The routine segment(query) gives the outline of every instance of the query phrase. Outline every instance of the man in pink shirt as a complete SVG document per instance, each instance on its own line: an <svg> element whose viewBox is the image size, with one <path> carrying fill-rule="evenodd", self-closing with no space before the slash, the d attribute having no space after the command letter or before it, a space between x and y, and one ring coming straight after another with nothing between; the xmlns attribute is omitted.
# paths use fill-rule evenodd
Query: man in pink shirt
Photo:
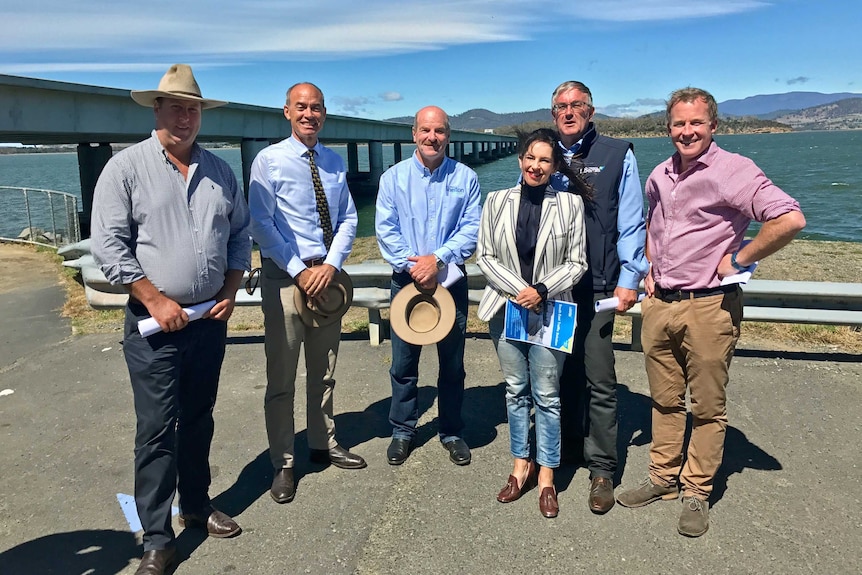
<svg viewBox="0 0 862 575"><path fill-rule="evenodd" d="M712 140L719 120L716 101L707 91L686 87L672 93L667 105L667 130L677 152L653 170L645 187L649 205L646 254L652 266L644 281L648 297L642 302L644 359L652 398L652 439L648 477L636 488L618 494L617 501L625 507L641 507L659 499L672 500L683 490L683 507L678 526L680 534L696 538L708 530L708 501L723 454L727 422L726 401L728 371L739 336L743 305L739 284L721 285L721 279L735 274L783 247L806 225L798 203L770 181L750 159L723 150ZM683 458L687 387L690 391L693 423L688 450ZM751 220L763 223L760 230L748 244L740 245Z"/></svg>

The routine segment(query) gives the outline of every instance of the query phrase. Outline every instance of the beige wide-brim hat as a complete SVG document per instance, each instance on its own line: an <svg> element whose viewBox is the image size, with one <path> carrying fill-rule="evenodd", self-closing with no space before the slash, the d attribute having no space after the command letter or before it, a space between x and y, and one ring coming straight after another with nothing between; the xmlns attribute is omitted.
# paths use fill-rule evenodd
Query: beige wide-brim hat
<svg viewBox="0 0 862 575"><path fill-rule="evenodd" d="M134 101L143 106L151 107L157 98L162 97L196 101L201 102L201 109L209 109L225 105L229 102L202 98L199 86L194 77L190 66L183 64L175 64L169 68L159 83L157 90L131 90L131 96Z"/></svg>
<svg viewBox="0 0 862 575"><path fill-rule="evenodd" d="M305 293L297 286L294 292L294 304L303 324L310 327L320 327L328 325L340 320L350 307L352 303L354 290L351 277L342 269L333 278L326 290L326 301L317 305L307 297Z"/></svg>
<svg viewBox="0 0 862 575"><path fill-rule="evenodd" d="M392 330L405 342L416 345L425 345L437 343L450 333L455 321L456 309L454 300L449 290L439 284L432 290L421 289L415 282L400 290L392 300L390 308L390 321Z"/></svg>

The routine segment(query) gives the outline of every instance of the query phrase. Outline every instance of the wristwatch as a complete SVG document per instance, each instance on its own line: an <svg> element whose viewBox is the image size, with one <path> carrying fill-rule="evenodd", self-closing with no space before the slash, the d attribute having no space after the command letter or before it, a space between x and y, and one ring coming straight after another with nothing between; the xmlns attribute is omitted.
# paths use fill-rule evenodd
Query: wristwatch
<svg viewBox="0 0 862 575"><path fill-rule="evenodd" d="M731 256L731 264L733 268L740 272L746 271L747 267L742 265L737 262L737 256L738 252L733 252Z"/></svg>
<svg viewBox="0 0 862 575"><path fill-rule="evenodd" d="M446 267L447 264L440 259L440 258L435 255L436 262L436 266L439 272L439 270L441 270Z"/></svg>

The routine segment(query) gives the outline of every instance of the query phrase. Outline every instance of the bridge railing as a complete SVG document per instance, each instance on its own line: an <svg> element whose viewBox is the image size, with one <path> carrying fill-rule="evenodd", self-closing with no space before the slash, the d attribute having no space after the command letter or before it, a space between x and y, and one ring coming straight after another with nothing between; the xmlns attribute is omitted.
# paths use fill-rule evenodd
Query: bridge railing
<svg viewBox="0 0 862 575"><path fill-rule="evenodd" d="M0 186L0 224L0 240L27 243L57 248L80 241L80 228L78 210L78 198L72 194L51 190L20 187Z"/></svg>

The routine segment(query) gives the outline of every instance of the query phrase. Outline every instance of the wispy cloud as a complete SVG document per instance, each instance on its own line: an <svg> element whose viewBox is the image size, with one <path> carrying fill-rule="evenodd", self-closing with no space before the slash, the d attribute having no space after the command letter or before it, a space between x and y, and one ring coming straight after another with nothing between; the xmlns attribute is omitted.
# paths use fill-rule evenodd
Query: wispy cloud
<svg viewBox="0 0 862 575"><path fill-rule="evenodd" d="M396 10L388 0L318 0L314 3L292 0L251 0L240 3L230 0L186 0L179 15L174 0L152 0L146 3L106 2L94 0L33 0L5 8L0 30L0 63L0 71L14 73L57 71L135 71L160 69L178 59L194 62L199 66L211 61L226 64L265 60L296 61L411 53L469 44L509 42L528 39L527 30L537 34L551 21L563 26L568 22L582 26L585 20L621 22L699 18L750 11L767 6L767 2L752 0L585 0L570 5L548 0L525 3L520 0L401 0Z"/></svg>
<svg viewBox="0 0 862 575"><path fill-rule="evenodd" d="M635 117L658 111L663 110L665 106L665 101L661 99L652 99L646 98L644 99L637 99L630 103L622 104L613 104L597 107L597 112L615 117Z"/></svg>
<svg viewBox="0 0 862 575"><path fill-rule="evenodd" d="M803 76L798 77L786 80L786 84L789 85L804 84L809 82L811 78Z"/></svg>
<svg viewBox="0 0 862 575"><path fill-rule="evenodd" d="M392 91L388 91L381 94L380 93L380 97L383 101L388 102L399 101L403 100L403 96L398 92Z"/></svg>

